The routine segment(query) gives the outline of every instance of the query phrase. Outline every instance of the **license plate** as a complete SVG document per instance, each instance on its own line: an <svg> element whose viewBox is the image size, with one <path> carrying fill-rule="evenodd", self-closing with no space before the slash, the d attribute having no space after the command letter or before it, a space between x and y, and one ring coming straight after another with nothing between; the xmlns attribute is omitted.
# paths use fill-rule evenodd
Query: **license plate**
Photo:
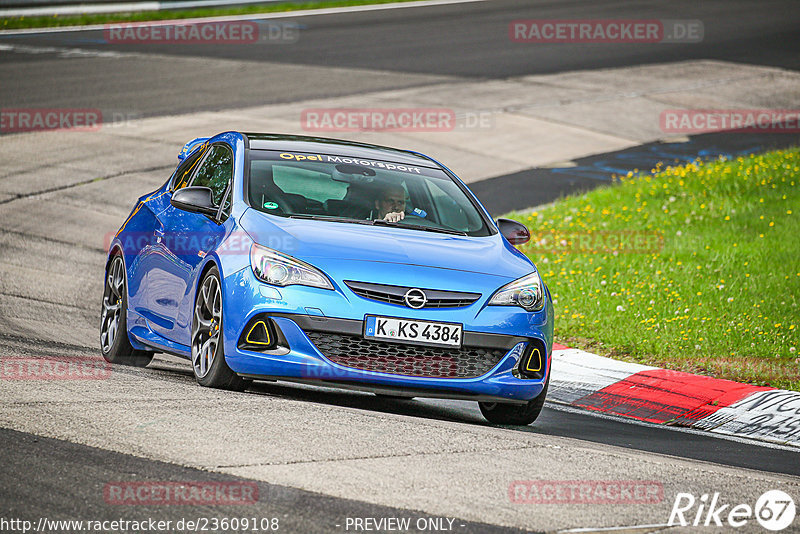
<svg viewBox="0 0 800 534"><path fill-rule="evenodd" d="M366 316L364 337L399 342L407 342L417 344L453 347L460 347L462 340L462 325L453 323L429 322L387 317Z"/></svg>

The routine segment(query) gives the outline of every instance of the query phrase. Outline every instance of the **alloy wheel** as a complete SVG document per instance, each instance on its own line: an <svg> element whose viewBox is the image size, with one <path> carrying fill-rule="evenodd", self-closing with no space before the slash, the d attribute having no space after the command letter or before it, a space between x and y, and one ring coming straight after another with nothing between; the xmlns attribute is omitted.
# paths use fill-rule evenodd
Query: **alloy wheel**
<svg viewBox="0 0 800 534"><path fill-rule="evenodd" d="M101 319L101 346L104 353L110 352L118 335L123 304L123 297L125 290L125 280L123 260L120 256L116 256L109 267L106 279L103 301Z"/></svg>
<svg viewBox="0 0 800 534"><path fill-rule="evenodd" d="M214 276L207 276L202 284L195 306L192 336L192 362L195 374L199 378L205 377L213 365L220 339L220 331L222 320L222 298L220 285L218 279Z"/></svg>

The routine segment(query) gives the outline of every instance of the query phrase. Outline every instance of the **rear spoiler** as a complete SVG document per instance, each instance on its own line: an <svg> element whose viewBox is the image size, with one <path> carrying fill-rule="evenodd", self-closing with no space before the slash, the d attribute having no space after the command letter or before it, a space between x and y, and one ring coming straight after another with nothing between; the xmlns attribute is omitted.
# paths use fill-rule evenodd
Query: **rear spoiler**
<svg viewBox="0 0 800 534"><path fill-rule="evenodd" d="M192 140L186 143L181 150L178 155L178 160L182 161L204 143L210 139L209 137L200 137Z"/></svg>

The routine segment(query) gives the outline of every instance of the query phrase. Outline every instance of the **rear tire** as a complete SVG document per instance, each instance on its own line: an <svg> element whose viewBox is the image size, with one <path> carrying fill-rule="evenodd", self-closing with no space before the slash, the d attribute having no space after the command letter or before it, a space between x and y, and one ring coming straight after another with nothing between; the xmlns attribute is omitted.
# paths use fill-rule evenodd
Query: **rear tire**
<svg viewBox="0 0 800 534"><path fill-rule="evenodd" d="M494 424L527 426L532 423L538 418L544 405L549 383L549 376L545 386L539 395L524 405L502 403L478 402L482 415L490 422Z"/></svg>
<svg viewBox="0 0 800 534"><path fill-rule="evenodd" d="M227 390L242 391L247 387L248 382L234 373L225 362L224 351L224 340L222 322L222 293L219 272L216 266L212 266L205 275L199 287L195 303L192 323L191 354L192 367L197 382L202 386Z"/></svg>
<svg viewBox="0 0 800 534"><path fill-rule="evenodd" d="M113 364L119 364L140 367L144 367L149 364L153 357L153 352L137 350L133 348L128 337L127 326L127 287L124 260L118 252L113 254L107 266L101 314L101 324L100 331L101 351L105 360Z"/></svg>

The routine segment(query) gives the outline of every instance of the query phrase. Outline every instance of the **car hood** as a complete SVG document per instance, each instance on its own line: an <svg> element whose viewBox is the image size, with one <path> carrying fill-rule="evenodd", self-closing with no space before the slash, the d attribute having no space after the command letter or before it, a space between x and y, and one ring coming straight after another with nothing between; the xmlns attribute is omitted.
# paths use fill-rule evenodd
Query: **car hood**
<svg viewBox="0 0 800 534"><path fill-rule="evenodd" d="M271 216L250 208L240 218L241 226L255 242L325 268L325 259L404 264L485 274L511 279L522 277L534 270L532 263L498 234L485 237L470 237L398 228Z"/></svg>

